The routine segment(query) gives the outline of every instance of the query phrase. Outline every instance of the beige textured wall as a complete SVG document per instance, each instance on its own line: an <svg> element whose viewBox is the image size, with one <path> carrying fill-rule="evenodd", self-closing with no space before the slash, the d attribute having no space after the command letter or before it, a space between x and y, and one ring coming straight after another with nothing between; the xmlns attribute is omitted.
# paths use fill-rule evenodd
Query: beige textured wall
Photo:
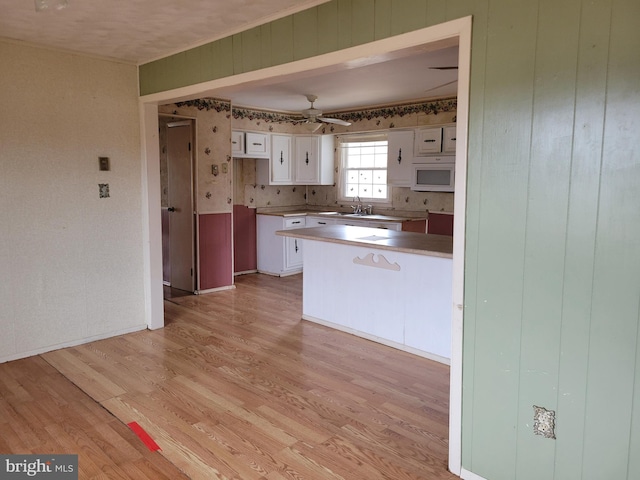
<svg viewBox="0 0 640 480"><path fill-rule="evenodd" d="M231 132L230 106L227 102L229 110L218 111L214 109L200 109L194 106L183 105L179 106L175 104L159 106L160 113L177 115L196 119L196 137L194 151L196 165L195 194L196 211L200 214L215 213L232 213L233 163L230 156L231 150L230 138ZM213 164L219 165L219 174L215 177L210 169ZM226 164L227 173L223 173L223 164ZM225 102L220 102L223 107Z"/></svg>
<svg viewBox="0 0 640 480"><path fill-rule="evenodd" d="M3 98L0 113L0 225L0 362L68 345L145 328L142 243L141 162L136 67L128 65L0 41L0 94ZM98 167L98 156L110 156L111 171L101 172ZM99 198L99 184L109 184L110 198Z"/></svg>

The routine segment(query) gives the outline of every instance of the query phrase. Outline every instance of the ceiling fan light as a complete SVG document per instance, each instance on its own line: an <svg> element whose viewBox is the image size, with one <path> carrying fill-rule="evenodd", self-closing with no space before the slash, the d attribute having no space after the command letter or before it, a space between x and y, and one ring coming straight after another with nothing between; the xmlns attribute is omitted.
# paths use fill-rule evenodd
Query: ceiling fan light
<svg viewBox="0 0 640 480"><path fill-rule="evenodd" d="M322 125L321 123L311 122L303 124L305 129L308 133L313 133L317 131Z"/></svg>

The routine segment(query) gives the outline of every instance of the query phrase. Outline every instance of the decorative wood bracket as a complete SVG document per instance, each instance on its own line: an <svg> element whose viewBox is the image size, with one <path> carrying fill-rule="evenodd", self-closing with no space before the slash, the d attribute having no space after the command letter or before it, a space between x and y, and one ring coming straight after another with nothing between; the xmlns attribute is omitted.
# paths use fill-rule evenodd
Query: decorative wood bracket
<svg viewBox="0 0 640 480"><path fill-rule="evenodd" d="M376 255L372 253L368 253L364 258L355 257L352 262L359 265L367 266L389 270L395 271L399 271L402 269L398 263L390 263L383 255L377 254L378 260L373 259Z"/></svg>

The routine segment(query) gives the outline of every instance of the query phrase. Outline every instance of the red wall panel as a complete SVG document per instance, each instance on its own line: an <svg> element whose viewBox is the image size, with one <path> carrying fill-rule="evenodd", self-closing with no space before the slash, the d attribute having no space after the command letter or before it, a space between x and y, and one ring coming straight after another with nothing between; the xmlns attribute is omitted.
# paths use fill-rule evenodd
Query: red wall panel
<svg viewBox="0 0 640 480"><path fill-rule="evenodd" d="M199 228L199 266L200 270L199 291L233 285L232 258L232 246L231 213L223 214L204 214L198 216Z"/></svg>
<svg viewBox="0 0 640 480"><path fill-rule="evenodd" d="M233 205L233 223L234 231L233 235L234 255L234 272L243 272L257 270L256 222L256 209L246 207L243 205Z"/></svg>

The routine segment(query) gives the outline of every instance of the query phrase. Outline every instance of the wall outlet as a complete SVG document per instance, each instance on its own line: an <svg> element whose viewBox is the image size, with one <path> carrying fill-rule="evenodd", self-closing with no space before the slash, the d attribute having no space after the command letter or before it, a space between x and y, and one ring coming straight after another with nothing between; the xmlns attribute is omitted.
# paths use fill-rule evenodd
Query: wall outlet
<svg viewBox="0 0 640 480"><path fill-rule="evenodd" d="M110 164L109 157L99 157L99 170L102 171L109 171L110 169Z"/></svg>
<svg viewBox="0 0 640 480"><path fill-rule="evenodd" d="M555 439L555 411L545 409L545 408L533 405L534 413L534 434L543 436L546 438Z"/></svg>
<svg viewBox="0 0 640 480"><path fill-rule="evenodd" d="M212 166L211 164L211 173L215 176L217 176L219 172L217 164L213 164Z"/></svg>

